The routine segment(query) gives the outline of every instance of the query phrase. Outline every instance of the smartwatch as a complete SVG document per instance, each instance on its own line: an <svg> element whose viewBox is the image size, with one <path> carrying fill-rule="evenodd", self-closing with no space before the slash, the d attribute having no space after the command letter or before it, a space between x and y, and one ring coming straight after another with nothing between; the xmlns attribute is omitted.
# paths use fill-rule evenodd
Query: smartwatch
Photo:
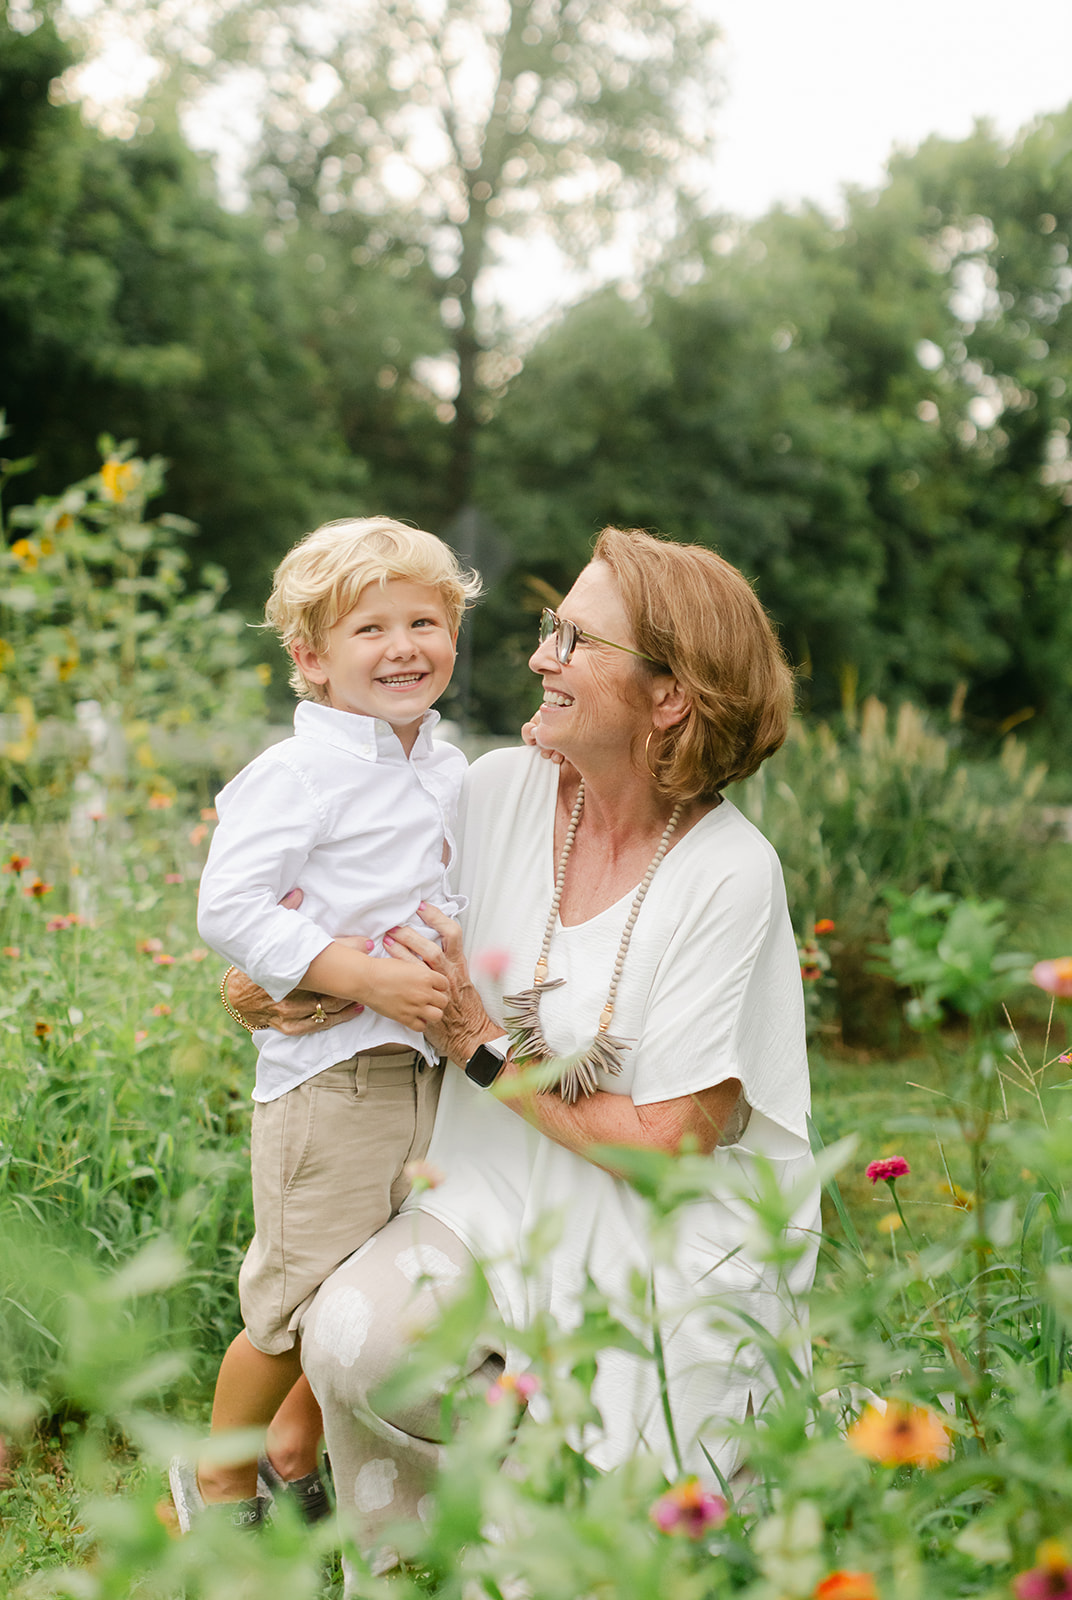
<svg viewBox="0 0 1072 1600"><path fill-rule="evenodd" d="M466 1077L482 1088L488 1088L494 1083L505 1067L507 1055L510 1045L510 1037L505 1034L487 1043L481 1044L465 1064L464 1071Z"/></svg>

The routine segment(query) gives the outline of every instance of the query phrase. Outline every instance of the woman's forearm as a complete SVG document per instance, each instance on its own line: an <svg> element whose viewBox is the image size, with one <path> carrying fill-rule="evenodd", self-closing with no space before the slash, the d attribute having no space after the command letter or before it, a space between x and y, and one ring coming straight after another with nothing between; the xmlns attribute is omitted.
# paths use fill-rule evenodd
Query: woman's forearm
<svg viewBox="0 0 1072 1600"><path fill-rule="evenodd" d="M713 1149L740 1096L740 1083L735 1078L693 1094L638 1107L629 1096L600 1091L570 1104L552 1091L535 1091L521 1087L524 1073L510 1061L500 1078L497 1092L507 1106L560 1145L588 1159L592 1146L621 1144L676 1153L687 1139L705 1154ZM508 1093L511 1082L519 1086L516 1094Z"/></svg>

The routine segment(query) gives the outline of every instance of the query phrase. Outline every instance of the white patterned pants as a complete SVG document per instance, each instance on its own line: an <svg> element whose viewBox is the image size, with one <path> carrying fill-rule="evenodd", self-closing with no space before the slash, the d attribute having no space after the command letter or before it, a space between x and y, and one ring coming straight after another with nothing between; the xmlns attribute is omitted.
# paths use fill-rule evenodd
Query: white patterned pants
<svg viewBox="0 0 1072 1600"><path fill-rule="evenodd" d="M385 1524L420 1517L424 1498L430 1491L443 1440L440 1398L437 1394L407 1410L385 1415L374 1409L369 1399L405 1359L407 1341L415 1329L432 1323L478 1267L458 1237L434 1217L415 1211L396 1216L324 1282L302 1323L303 1366L323 1411L325 1432L342 1525L353 1530L363 1551L376 1550ZM490 1385L505 1367L502 1352L480 1346L472 1351L464 1376L473 1390Z"/></svg>

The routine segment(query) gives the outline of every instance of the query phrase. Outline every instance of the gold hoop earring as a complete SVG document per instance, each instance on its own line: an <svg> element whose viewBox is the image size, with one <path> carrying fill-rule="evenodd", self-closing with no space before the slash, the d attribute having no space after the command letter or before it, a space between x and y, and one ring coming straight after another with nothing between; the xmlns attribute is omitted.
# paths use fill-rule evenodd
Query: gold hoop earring
<svg viewBox="0 0 1072 1600"><path fill-rule="evenodd" d="M650 763L649 752L650 741L655 731L654 727L650 730L645 742L644 751L644 761L649 773L657 784L661 781L658 773L654 771Z"/></svg>

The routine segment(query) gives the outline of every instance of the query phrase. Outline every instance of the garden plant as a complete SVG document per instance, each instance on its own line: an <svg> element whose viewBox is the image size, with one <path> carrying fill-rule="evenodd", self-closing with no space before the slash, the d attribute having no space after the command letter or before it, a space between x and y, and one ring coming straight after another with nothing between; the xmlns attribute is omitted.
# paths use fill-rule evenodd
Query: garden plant
<svg viewBox="0 0 1072 1600"><path fill-rule="evenodd" d="M660 1363L660 1331L643 1281L627 1329L592 1289L581 1325L565 1331L546 1319L512 1340L517 1360L489 1393L451 1399L458 1420L427 1521L397 1531L403 1567L375 1578L327 1526L306 1531L282 1507L259 1539L206 1523L178 1540L161 1511L167 1458L204 1434L214 1364L238 1324L233 1284L250 1227L247 1163L250 1045L218 1005L216 964L196 942L195 885L213 825L208 764L194 772L150 740L145 766L129 729L189 705L195 722L225 720L231 670L250 699L239 708L255 743L257 674L212 587L187 593L172 526L144 521L149 466L112 451L101 474L20 522L0 603L10 638L11 700L30 698L35 718L73 722L76 696L127 731L127 777L97 767L91 741L44 750L16 727L4 733L10 804L0 841L0 1263L0 1572L6 1593L111 1600L132 1596L285 1600L341 1595L343 1557L358 1596L634 1600L916 1600L1072 1596L1072 1265L1069 966L1057 944L1025 943L1022 896L1063 860L1035 822L1027 771L911 756L910 742L938 738L904 713L892 737L874 722L844 737L805 728L763 797L764 821L784 851L809 983L826 983L851 935L905 1016L911 1044L901 1061L855 1059L818 1033L814 1145L827 1199L827 1232L811 1314L814 1372L751 1326L779 1377L779 1399L741 1427L744 1475L704 1487L641 1456L616 1472L597 1474L574 1448L599 1350L619 1343ZM862 815L848 875L813 793L859 785L866 762L908 796L894 819L922 818L894 864ZM480 1282L412 1346L397 1383L418 1390L447 1373L494 1311ZM709 1178L703 1157L617 1152L664 1234ZM786 1202L774 1186L746 1197L765 1247L784 1260ZM65 627L74 635L84 688L44 670ZM107 632L131 640L129 676L106 678ZM779 808L796 816L804 838L796 855L779 834ZM802 877L810 846L826 838L816 876ZM37 649L39 670L16 680L20 653ZM106 597L118 571L132 587Z"/></svg>

